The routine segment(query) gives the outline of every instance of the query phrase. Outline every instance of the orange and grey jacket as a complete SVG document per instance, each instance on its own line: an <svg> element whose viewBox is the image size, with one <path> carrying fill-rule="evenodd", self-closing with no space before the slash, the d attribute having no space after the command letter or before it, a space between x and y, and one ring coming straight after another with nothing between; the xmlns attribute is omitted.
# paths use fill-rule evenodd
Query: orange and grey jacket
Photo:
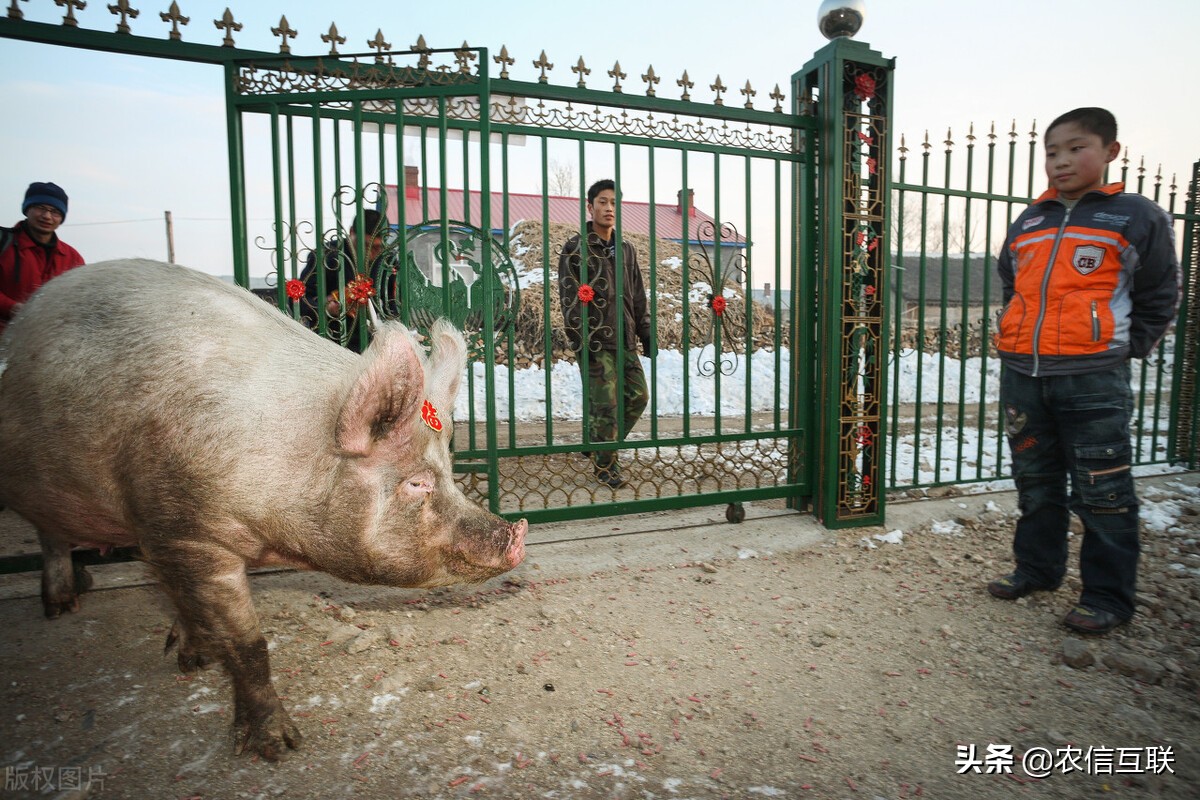
<svg viewBox="0 0 1200 800"><path fill-rule="evenodd" d="M1151 352L1174 318L1179 294L1179 269L1171 217L1161 207L1140 195L1125 193L1120 182L1088 192L1069 210L1053 188L1037 199L1011 226L998 263L1005 305L999 320L996 342L1002 361L1009 367L1031 376L1078 374L1104 370Z"/></svg>

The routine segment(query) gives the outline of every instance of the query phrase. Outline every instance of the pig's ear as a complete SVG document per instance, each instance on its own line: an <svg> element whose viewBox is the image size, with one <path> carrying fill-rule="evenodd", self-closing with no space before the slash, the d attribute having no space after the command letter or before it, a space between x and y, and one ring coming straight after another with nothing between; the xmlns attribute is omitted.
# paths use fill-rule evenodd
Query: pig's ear
<svg viewBox="0 0 1200 800"><path fill-rule="evenodd" d="M411 337L403 328L383 327L361 359L362 364L358 375L339 413L334 439L339 449L349 455L369 456L381 441L407 436L418 415L424 395L424 369Z"/></svg>
<svg viewBox="0 0 1200 800"><path fill-rule="evenodd" d="M450 322L443 318L434 323L430 331L431 351L429 370L429 386L431 392L436 392L443 406L449 409L454 407L459 387L467 362L467 349L462 333Z"/></svg>

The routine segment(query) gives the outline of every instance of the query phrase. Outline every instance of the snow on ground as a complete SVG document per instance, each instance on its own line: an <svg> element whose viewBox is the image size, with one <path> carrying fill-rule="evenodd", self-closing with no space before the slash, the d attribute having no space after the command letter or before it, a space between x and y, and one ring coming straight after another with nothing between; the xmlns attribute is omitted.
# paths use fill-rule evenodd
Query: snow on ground
<svg viewBox="0 0 1200 800"><path fill-rule="evenodd" d="M981 418L978 403L998 403L999 359L968 358L965 363L907 350L888 364L889 408L899 402L902 414L884 432L889 438L884 470L890 487L974 481L1007 474L1008 454L994 416ZM791 369L791 352L760 350L748 358L743 354L722 353L718 363L711 346L691 350L686 360L680 351L660 351L655 361L640 358L652 391L651 409L660 417L712 417L719 406L722 416L739 416L788 408L787 378ZM578 420L583 417L579 365L559 360L548 372L536 365L511 372L504 364L495 367L497 421L538 422L546 420L548 407L553 420ZM463 381L455 407L455 419L466 420L471 410L476 420L486 419L485 364L475 363L470 381ZM1164 422L1156 437L1152 431L1140 434L1134 443L1141 461L1153 453L1159 460L1165 456L1166 434ZM1012 482L1002 479L974 486L975 490L1008 489ZM1136 474L1154 474L1171 470L1163 465L1139 467ZM1139 391L1142 369L1133 369L1134 393ZM1166 397L1170 376L1166 374L1160 396ZM1148 421L1153 413L1149 407L1146 411Z"/></svg>

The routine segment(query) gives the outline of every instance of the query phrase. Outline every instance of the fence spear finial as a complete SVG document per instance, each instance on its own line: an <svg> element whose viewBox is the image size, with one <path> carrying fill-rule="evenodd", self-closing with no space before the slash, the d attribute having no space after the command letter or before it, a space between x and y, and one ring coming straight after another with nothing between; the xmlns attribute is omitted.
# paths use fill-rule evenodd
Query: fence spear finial
<svg viewBox="0 0 1200 800"><path fill-rule="evenodd" d="M553 68L554 64L548 60L545 50L542 50L539 59L532 62L535 67L540 68L541 72L538 81L540 83L548 83L547 71Z"/></svg>
<svg viewBox="0 0 1200 800"><path fill-rule="evenodd" d="M744 88L738 91L746 97L746 101L744 104L744 108L749 109L753 109L752 98L758 93L752 89L750 82L747 80Z"/></svg>
<svg viewBox="0 0 1200 800"><path fill-rule="evenodd" d="M169 39L177 41L181 40L181 32L178 27L181 25L185 26L190 22L190 18L182 15L177 2L173 1L169 8L168 12L160 12L159 16L162 21L172 23L172 29L169 34Z"/></svg>
<svg viewBox="0 0 1200 800"><path fill-rule="evenodd" d="M726 91L727 87L723 83L719 75L717 75L715 83L711 84L710 88L715 92L716 96L714 104L719 106L723 105L722 93Z"/></svg>
<svg viewBox="0 0 1200 800"><path fill-rule="evenodd" d="M214 24L217 29L226 31L222 44L225 47L234 47L235 43L231 33L236 32L240 32L244 24L236 22L229 8L227 6L220 20L214 20Z"/></svg>
<svg viewBox="0 0 1200 800"><path fill-rule="evenodd" d="M331 23L328 33L320 35L320 39L324 42L331 45L329 56L336 56L340 55L337 48L339 44L343 44L347 41L345 36L340 36L335 23Z"/></svg>
<svg viewBox="0 0 1200 800"><path fill-rule="evenodd" d="M279 26L271 28L271 32L276 36L282 38L279 53L290 54L290 47L288 43L288 38L295 38L299 32L290 28L285 16L281 16Z"/></svg>
<svg viewBox="0 0 1200 800"><path fill-rule="evenodd" d="M690 101L690 94L689 90L695 86L694 82L690 80L686 68L681 78L675 82L679 86L684 90L681 96L681 100L686 101Z"/></svg>
<svg viewBox="0 0 1200 800"><path fill-rule="evenodd" d="M651 97L655 97L655 85L659 83L660 79L655 73L652 65L649 65L647 73L641 76L642 80L647 83L647 87L646 96Z"/></svg>
<svg viewBox="0 0 1200 800"><path fill-rule="evenodd" d="M392 44L386 41L382 33L381 28L377 28L377 32L373 39L366 40L367 46L376 50L375 63L384 63L384 51L390 52L392 48Z"/></svg>
<svg viewBox="0 0 1200 800"><path fill-rule="evenodd" d="M70 27L78 27L78 22L74 15L75 10L83 10L87 4L85 0L55 0L55 4L60 7L67 7L67 12L62 21L63 26Z"/></svg>
<svg viewBox="0 0 1200 800"><path fill-rule="evenodd" d="M477 54L471 50L468 41L464 40L460 48L455 51L455 59L459 66L459 72L464 75L469 75L471 71L471 63L477 59Z"/></svg>
<svg viewBox="0 0 1200 800"><path fill-rule="evenodd" d="M776 102L773 110L778 113L782 113L782 100L784 99L784 95L780 89L778 82L775 86L774 91L769 96L770 98L775 100Z"/></svg>
<svg viewBox="0 0 1200 800"><path fill-rule="evenodd" d="M140 10L133 8L129 5L129 0L118 0L117 4L111 4L107 6L111 14L120 16L116 32L123 34L130 34L131 30L128 24L128 19L135 19L139 16Z"/></svg>
<svg viewBox="0 0 1200 800"><path fill-rule="evenodd" d="M494 62L501 65L501 69L499 77L506 80L509 78L508 67L515 63L515 59L509 56L506 46L502 45L499 54L493 57Z"/></svg>
<svg viewBox="0 0 1200 800"><path fill-rule="evenodd" d="M628 76L626 73L622 71L618 60L616 61L612 70L608 70L607 74L614 79L614 84L613 91L617 93L622 93L621 81Z"/></svg>
<svg viewBox="0 0 1200 800"><path fill-rule="evenodd" d="M575 66L571 67L571 71L579 76L577 83L577 88L586 88L585 77L591 74L591 69L586 66L583 57L580 56Z"/></svg>

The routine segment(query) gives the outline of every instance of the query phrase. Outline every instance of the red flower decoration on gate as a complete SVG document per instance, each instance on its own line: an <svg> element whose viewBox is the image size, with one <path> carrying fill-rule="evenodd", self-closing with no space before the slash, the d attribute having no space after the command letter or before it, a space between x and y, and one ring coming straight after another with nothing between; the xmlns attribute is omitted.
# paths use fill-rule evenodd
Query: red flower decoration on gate
<svg viewBox="0 0 1200 800"><path fill-rule="evenodd" d="M594 289L589 284L583 284L579 286L578 293L578 297L581 302L585 304L589 303L594 299L595 295Z"/></svg>
<svg viewBox="0 0 1200 800"><path fill-rule="evenodd" d="M859 131L856 135L861 142L869 145L873 145L874 141L873 137L872 137L860 132Z"/></svg>
<svg viewBox="0 0 1200 800"><path fill-rule="evenodd" d="M873 175L877 173L877 160L873 157L868 157L866 162L867 164L869 174Z"/></svg>
<svg viewBox="0 0 1200 800"><path fill-rule="evenodd" d="M436 409L429 400L425 400L422 407L421 416L426 425L436 432L442 431L443 425L438 417L438 413Z"/></svg>
<svg viewBox="0 0 1200 800"><path fill-rule="evenodd" d="M302 298L305 294L305 286L304 282L298 279L291 279L286 282L285 287L286 295L289 299L294 301Z"/></svg>
<svg viewBox="0 0 1200 800"><path fill-rule="evenodd" d="M859 100L864 102L874 97L876 90L876 81L869 75L864 73L856 76L854 94Z"/></svg>
<svg viewBox="0 0 1200 800"><path fill-rule="evenodd" d="M713 297L710 304L713 311L718 317L722 316L727 304L726 300L721 294Z"/></svg>
<svg viewBox="0 0 1200 800"><path fill-rule="evenodd" d="M866 425L860 427L857 433L856 440L860 447L865 447L870 446L873 440L873 436L870 428Z"/></svg>
<svg viewBox="0 0 1200 800"><path fill-rule="evenodd" d="M373 284L368 277L358 274L355 279L346 285L346 294L348 301L352 304L359 306L365 305L371 297L375 296L376 292Z"/></svg>

